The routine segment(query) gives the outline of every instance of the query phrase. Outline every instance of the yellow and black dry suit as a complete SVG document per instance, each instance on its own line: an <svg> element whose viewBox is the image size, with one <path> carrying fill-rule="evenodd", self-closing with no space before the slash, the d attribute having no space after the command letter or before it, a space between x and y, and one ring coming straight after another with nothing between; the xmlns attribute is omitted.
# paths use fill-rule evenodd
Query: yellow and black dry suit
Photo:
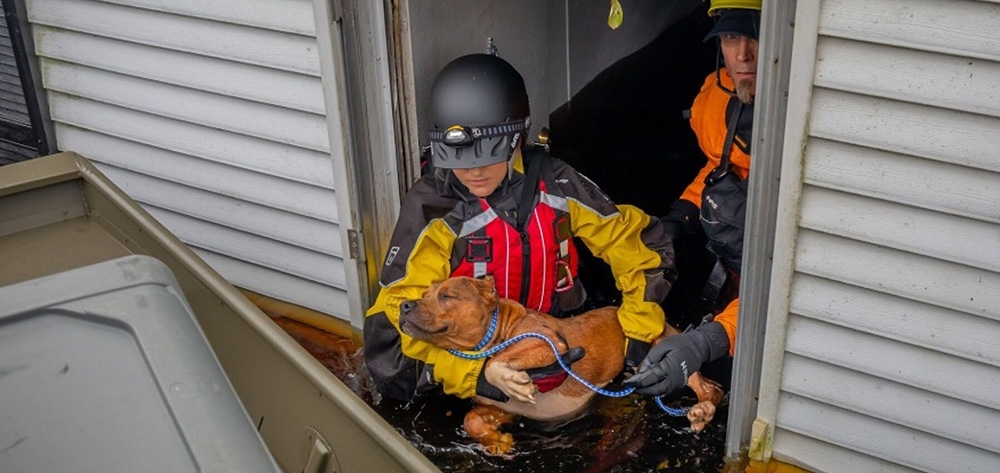
<svg viewBox="0 0 1000 473"><path fill-rule="evenodd" d="M516 154L512 173L493 194L484 199L473 196L449 171L432 173L419 180L405 196L381 275L381 290L374 306L367 313L364 329L366 363L380 393L404 400L439 383L444 392L467 398L478 394L496 398L497 391L482 378L483 360L466 360L422 341L415 340L399 330L399 303L420 298L430 285L456 275L476 276L491 273L497 282L498 294L545 312L557 311L572 283L566 271L576 276L576 255L571 237L579 237L591 251L609 264L623 297L619 318L632 345L646 345L664 329L664 315L658 303L666 296L674 277L672 246L658 220L629 205L616 206L596 185L563 162L542 152L529 152L526 158L541 171L535 191L525 196L532 198L523 232L517 229L517 217L526 179L523 162Z"/></svg>
<svg viewBox="0 0 1000 473"><path fill-rule="evenodd" d="M737 104L738 100L716 86L716 76L714 72L709 74L692 106L690 122L702 150L708 159L707 163L683 193L681 198L699 207L703 225L709 234L710 248L738 274L740 269L738 262L742 252L742 211L745 207L745 187L750 165L750 123L753 113L750 107ZM719 182L715 187L721 187L734 182L743 191L743 200L736 196L730 199L714 197L706 192L706 179L720 166L730 123L735 126L729 156L729 171L733 178L730 182ZM713 239L709 227L718 220L711 207L739 206L739 210L727 208L729 217L741 221L733 223L731 230L738 230L739 248L732 248L733 244L712 248ZM717 314L714 320L724 327L729 338L730 355L734 353L739 298L730 301L721 313ZM732 80L723 68L718 75L722 86L731 90L733 86Z"/></svg>

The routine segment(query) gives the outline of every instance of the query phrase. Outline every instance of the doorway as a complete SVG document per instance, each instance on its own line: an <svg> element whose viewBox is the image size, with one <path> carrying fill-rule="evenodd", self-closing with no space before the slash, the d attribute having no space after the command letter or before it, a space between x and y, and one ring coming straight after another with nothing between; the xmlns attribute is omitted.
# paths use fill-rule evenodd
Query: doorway
<svg viewBox="0 0 1000 473"><path fill-rule="evenodd" d="M491 39L502 57L512 64L525 79L532 111L532 135L544 127L550 130L551 155L564 160L599 185L616 203L634 205L653 215L664 215L706 162L684 114L717 61L715 43L702 40L713 24L703 0L666 1L648 0L621 2L625 14L618 29L608 27L609 1L553 0L542 2L527 0L468 2L461 1L409 0L405 9L413 74L407 78L414 100L416 123L411 140L422 147L427 145L429 93L433 79L443 66L460 55L485 52ZM683 277L666 303L673 324L683 327L697 322L706 310L700 299L700 287L711 268L711 256L696 251L680 262ZM615 304L620 298L608 267L601 261L588 255L584 244L577 245L582 251L581 274L594 305ZM692 248L702 248L702 242L689 242ZM418 159L411 149L407 159Z"/></svg>

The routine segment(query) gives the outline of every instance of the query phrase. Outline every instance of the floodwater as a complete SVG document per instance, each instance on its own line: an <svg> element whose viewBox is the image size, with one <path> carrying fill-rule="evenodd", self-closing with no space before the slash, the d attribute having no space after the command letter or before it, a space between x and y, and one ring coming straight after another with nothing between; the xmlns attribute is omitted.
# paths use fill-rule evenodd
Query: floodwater
<svg viewBox="0 0 1000 473"><path fill-rule="evenodd" d="M500 472L607 472L620 473L643 472L719 472L723 467L727 407L724 401L712 423L697 435L689 429L686 418L669 417L652 400L639 396L616 398L597 396L586 413L573 420L556 424L518 418L509 430L516 440L512 455L498 457L487 455L465 434L462 426L464 415L472 405L471 401L443 395L427 396L407 404L379 396L372 388L372 383L363 364L362 352L351 340L326 333L287 319L275 317L276 321L326 367L369 404L439 468L445 473ZM675 407L691 405L696 402L692 392L688 392L666 402Z"/></svg>

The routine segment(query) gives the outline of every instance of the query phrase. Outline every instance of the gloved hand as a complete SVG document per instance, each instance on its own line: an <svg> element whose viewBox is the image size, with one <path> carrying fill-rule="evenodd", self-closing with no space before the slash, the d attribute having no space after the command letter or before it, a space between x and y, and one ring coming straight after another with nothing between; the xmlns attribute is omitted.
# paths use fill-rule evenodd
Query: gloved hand
<svg viewBox="0 0 1000 473"><path fill-rule="evenodd" d="M694 233L699 227L700 211L698 207L693 203L683 199L678 199L672 205L667 215L660 218L663 223L665 230L675 245L677 244L683 235Z"/></svg>
<svg viewBox="0 0 1000 473"><path fill-rule="evenodd" d="M624 381L624 385L636 388L635 392L644 395L663 395L668 394L684 386L689 376L700 369L704 363L720 358L729 352L729 340L724 328L719 322L710 322L693 330L660 340L650 351L647 357L640 363L638 372Z"/></svg>
<svg viewBox="0 0 1000 473"><path fill-rule="evenodd" d="M633 372L637 369L646 356L652 346L650 342L644 342L627 336L626 341L625 360L626 368Z"/></svg>
<svg viewBox="0 0 1000 473"><path fill-rule="evenodd" d="M532 381L537 387L539 392L547 392L559 386L567 378L567 373L559 363L560 362L556 361L551 364L544 367L534 368L526 370ZM562 355L562 359L565 364L570 367L585 356L585 349L582 347L573 347Z"/></svg>

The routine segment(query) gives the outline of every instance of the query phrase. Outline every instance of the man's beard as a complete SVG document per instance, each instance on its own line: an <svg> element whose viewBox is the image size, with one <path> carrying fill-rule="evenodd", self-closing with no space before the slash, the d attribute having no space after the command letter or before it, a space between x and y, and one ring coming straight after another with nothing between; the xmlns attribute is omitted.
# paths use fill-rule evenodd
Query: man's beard
<svg viewBox="0 0 1000 473"><path fill-rule="evenodd" d="M737 98L743 103L748 105L753 103L755 90L755 82L749 79L744 79L737 82L736 85L735 90Z"/></svg>

